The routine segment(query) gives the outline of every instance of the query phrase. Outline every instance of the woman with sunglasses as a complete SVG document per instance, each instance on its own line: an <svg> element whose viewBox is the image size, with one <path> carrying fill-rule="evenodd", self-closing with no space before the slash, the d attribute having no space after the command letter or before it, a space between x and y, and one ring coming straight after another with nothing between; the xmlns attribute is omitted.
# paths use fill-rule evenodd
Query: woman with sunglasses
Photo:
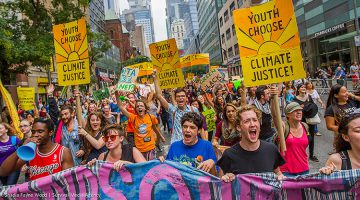
<svg viewBox="0 0 360 200"><path fill-rule="evenodd" d="M121 169L124 164L130 164L135 163L146 162L146 160L139 150L135 147L130 144L122 144L125 138L125 134L121 127L116 124L106 126L102 133L103 136L102 139L105 144L108 151L100 154L98 160L106 161L114 164L114 169L118 171ZM96 162L95 158L89 162L88 165L91 166Z"/></svg>
<svg viewBox="0 0 360 200"><path fill-rule="evenodd" d="M360 169L360 142L359 144L360 136L360 110L358 109L353 112L344 116L339 123L338 132L339 133L336 137L334 143L334 147L337 153L330 155L326 163L326 167L321 168L319 171L324 174L329 174L336 170L345 170Z"/></svg>
<svg viewBox="0 0 360 200"><path fill-rule="evenodd" d="M78 127L79 131L79 135L82 135L83 143L83 148L84 154L82 164L84 164L95 158L98 158L99 155L104 152L108 150L107 149L103 140L101 137L101 130L108 124L108 120L106 120L102 113L98 112L93 112L88 115L85 128L84 130L81 126Z"/></svg>

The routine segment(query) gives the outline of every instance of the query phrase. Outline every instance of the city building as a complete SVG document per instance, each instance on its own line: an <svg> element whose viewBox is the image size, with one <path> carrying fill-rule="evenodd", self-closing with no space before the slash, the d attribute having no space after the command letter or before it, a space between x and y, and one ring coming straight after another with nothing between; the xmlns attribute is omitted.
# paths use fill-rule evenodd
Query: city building
<svg viewBox="0 0 360 200"><path fill-rule="evenodd" d="M122 24L119 18L114 18L116 19L107 19L105 22L105 29L111 42L119 49L120 53L120 54L119 58L120 62L124 62L130 58L132 47L131 49L130 42L130 34Z"/></svg>
<svg viewBox="0 0 360 200"><path fill-rule="evenodd" d="M307 1L295 0L293 2L298 24L298 28L301 40L302 53L304 61L305 68L313 73L319 66L324 68L330 66L334 67L340 64L344 64L346 66L350 66L351 62L359 61L359 51L355 43L354 37L360 35L358 25L359 23L358 18L360 14L360 2L355 0L330 0L326 1L322 0ZM354 10L355 6L357 11L355 14Z"/></svg>
<svg viewBox="0 0 360 200"><path fill-rule="evenodd" d="M171 25L171 38L175 38L177 46L177 47L179 50L184 49L184 40L186 37L185 24L183 19L177 19L173 21Z"/></svg>
<svg viewBox="0 0 360 200"><path fill-rule="evenodd" d="M119 1L117 0L104 0L105 17L105 19L113 18L115 15L118 19L120 16L120 8Z"/></svg>
<svg viewBox="0 0 360 200"><path fill-rule="evenodd" d="M152 19L151 14L151 10L145 7L139 6L124 10L120 18L122 23L123 24L127 24L126 27L128 27L128 23L133 24L131 29L127 29L133 31L135 26L135 25L139 25L143 26L145 39L146 46L147 50L143 53L146 55L149 55L148 45L152 43L154 43L154 31Z"/></svg>
<svg viewBox="0 0 360 200"><path fill-rule="evenodd" d="M104 1L100 0L92 0L91 2L90 0L89 10L90 22L89 22L91 30L94 32L105 32L105 22L104 24L105 18L105 12Z"/></svg>
<svg viewBox="0 0 360 200"><path fill-rule="evenodd" d="M146 49L147 48L144 35L144 30L142 25L136 25L135 28L136 29L132 32L130 32L130 44L134 49L135 47L136 51L142 55L145 55Z"/></svg>
<svg viewBox="0 0 360 200"><path fill-rule="evenodd" d="M220 43L219 38L218 13L222 7L226 2L226 0L209 0L205 1L199 0L197 2L197 6L199 25L200 49L202 53L210 53L210 62L214 64L221 64L222 62L221 44Z"/></svg>

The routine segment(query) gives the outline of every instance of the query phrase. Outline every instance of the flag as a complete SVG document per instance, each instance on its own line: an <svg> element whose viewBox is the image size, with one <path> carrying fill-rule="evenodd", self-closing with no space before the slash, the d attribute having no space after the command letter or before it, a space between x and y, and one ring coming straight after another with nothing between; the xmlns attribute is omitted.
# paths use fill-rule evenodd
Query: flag
<svg viewBox="0 0 360 200"><path fill-rule="evenodd" d="M10 94L7 90L3 85L1 79L0 81L0 93L1 93L6 105L7 105L11 119L12 119L13 125L17 133L17 136L21 139L23 138L23 134L20 130L20 120L17 111L17 109L14 103Z"/></svg>

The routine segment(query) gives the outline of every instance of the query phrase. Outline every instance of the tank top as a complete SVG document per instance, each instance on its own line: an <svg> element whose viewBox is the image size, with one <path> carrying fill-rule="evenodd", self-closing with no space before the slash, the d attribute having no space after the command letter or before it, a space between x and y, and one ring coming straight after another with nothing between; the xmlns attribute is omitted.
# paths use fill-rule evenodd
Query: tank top
<svg viewBox="0 0 360 200"><path fill-rule="evenodd" d="M133 157L133 146L130 144L122 144L122 151L121 158L118 160L128 161L134 163L135 163L135 161ZM104 160L105 162L109 153L109 151L107 151L104 156L103 162Z"/></svg>
<svg viewBox="0 0 360 200"><path fill-rule="evenodd" d="M306 154L306 149L309 143L305 128L302 124L303 131L302 136L299 138L295 137L290 131L288 136L285 141L286 141L286 145L287 149L283 158L285 159L286 163L280 167L281 172L294 173L300 173L309 170L308 159L307 152Z"/></svg>
<svg viewBox="0 0 360 200"><path fill-rule="evenodd" d="M64 147L58 144L56 144L55 148L50 152L46 154L42 154L42 153L38 151L38 148L36 148L36 154L34 159L30 161L29 161L27 169L29 176L30 180L35 180L42 177L57 173L58 172L62 171L62 167L61 165Z"/></svg>
<svg viewBox="0 0 360 200"><path fill-rule="evenodd" d="M342 162L341 170L351 170L352 168L352 167L349 155L348 154L347 150L339 152Z"/></svg>

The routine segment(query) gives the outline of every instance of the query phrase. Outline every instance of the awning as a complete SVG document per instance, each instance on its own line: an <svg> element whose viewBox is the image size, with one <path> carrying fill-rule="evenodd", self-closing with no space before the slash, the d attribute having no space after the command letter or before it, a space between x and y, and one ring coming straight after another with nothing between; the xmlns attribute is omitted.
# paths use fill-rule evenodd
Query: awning
<svg viewBox="0 0 360 200"><path fill-rule="evenodd" d="M354 40L354 36L358 35L357 34L356 31L355 31L341 35L325 40L321 41L322 42L327 42L331 43L338 42L348 41L352 41Z"/></svg>
<svg viewBox="0 0 360 200"><path fill-rule="evenodd" d="M113 80L107 77L101 76L100 75L100 80L106 82L113 82Z"/></svg>

